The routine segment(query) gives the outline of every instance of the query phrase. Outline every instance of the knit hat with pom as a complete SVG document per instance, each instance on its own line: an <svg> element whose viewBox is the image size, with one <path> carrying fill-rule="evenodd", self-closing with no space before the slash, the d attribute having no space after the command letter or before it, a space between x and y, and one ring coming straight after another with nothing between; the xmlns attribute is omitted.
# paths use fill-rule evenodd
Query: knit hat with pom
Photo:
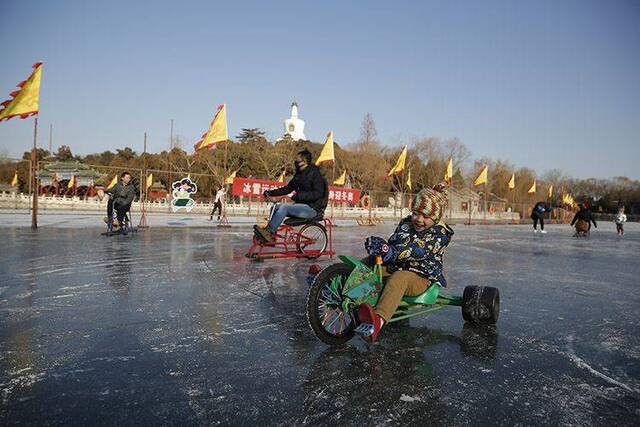
<svg viewBox="0 0 640 427"><path fill-rule="evenodd" d="M412 205L412 211L419 212L426 217L430 218L437 224L442 218L444 210L447 204L448 195L448 191L445 183L439 183L431 189L423 189L415 195Z"/></svg>

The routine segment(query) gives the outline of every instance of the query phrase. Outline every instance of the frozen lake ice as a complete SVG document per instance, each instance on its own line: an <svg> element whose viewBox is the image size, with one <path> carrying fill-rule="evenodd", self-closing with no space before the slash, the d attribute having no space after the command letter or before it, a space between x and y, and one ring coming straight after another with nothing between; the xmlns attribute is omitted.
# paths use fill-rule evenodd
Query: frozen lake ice
<svg viewBox="0 0 640 427"><path fill-rule="evenodd" d="M253 262L243 257L251 236L250 228L152 228L132 236L102 237L98 228L4 228L0 262L0 424L251 424L361 424L367 420L376 424L430 423L444 425L519 424L637 425L640 417L640 225L627 223L625 237L617 238L612 224L603 224L587 239L574 239L569 225L547 226L548 235L534 235L528 226L458 226L444 261L450 291L459 295L467 284L494 286L501 290L501 315L496 329L477 329L464 324L459 308L449 308L384 329L379 343L369 346L356 339L344 348L329 348L314 337L305 319L306 272L311 260ZM388 237L394 225L372 227L338 227L333 237L338 254L364 255L362 240L372 234ZM336 261L321 259L323 266Z"/></svg>

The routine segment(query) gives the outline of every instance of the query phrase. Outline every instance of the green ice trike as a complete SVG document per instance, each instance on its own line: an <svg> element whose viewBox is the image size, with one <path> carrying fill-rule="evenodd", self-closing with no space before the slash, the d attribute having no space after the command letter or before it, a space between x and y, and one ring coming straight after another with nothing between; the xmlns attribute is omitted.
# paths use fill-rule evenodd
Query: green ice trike
<svg viewBox="0 0 640 427"><path fill-rule="evenodd" d="M312 279L307 300L307 315L310 326L317 338L329 345L342 345L351 339L358 324L357 309L360 304L366 303L375 306L385 286L382 274L382 266L379 258L372 268L358 259L346 256L340 256L341 263L337 263L324 268ZM417 296L404 296L401 304L389 323L427 314L441 309L447 306L457 306L462 308L462 316L465 321L481 325L496 324L499 314L499 292L497 288L477 286L466 286L462 296L454 296L442 294L440 283L433 283L425 292Z"/></svg>

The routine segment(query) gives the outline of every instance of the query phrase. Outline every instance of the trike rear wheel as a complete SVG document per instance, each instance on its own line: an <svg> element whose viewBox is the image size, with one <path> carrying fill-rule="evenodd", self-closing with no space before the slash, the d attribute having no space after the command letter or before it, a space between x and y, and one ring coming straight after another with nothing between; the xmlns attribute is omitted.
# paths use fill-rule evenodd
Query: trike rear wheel
<svg viewBox="0 0 640 427"><path fill-rule="evenodd" d="M463 293L462 312L464 320L476 324L494 324L497 322L499 315L500 301L499 290L493 287L473 286L466 286Z"/></svg>
<svg viewBox="0 0 640 427"><path fill-rule="evenodd" d="M330 266L321 271L312 282L307 299L307 316L310 327L318 339L328 345L343 345L354 336L355 322L355 313L351 311L344 311L342 304L343 300L341 292L347 279L354 268L344 263L338 263Z"/></svg>

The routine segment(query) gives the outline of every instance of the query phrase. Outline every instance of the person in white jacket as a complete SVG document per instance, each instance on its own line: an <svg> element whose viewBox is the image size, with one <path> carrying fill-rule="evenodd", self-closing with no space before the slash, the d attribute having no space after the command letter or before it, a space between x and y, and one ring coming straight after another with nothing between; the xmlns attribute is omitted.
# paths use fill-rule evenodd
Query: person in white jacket
<svg viewBox="0 0 640 427"><path fill-rule="evenodd" d="M213 216L218 209L217 221L219 220L222 213L223 205L225 203L226 191L225 186L220 186L217 191L215 199L213 208L210 214L210 220L213 220Z"/></svg>
<svg viewBox="0 0 640 427"><path fill-rule="evenodd" d="M620 207L617 214L615 215L614 220L614 221L616 225L617 233L620 237L624 234L624 230L623 226L626 221L627 221L627 217L624 212L624 207Z"/></svg>

